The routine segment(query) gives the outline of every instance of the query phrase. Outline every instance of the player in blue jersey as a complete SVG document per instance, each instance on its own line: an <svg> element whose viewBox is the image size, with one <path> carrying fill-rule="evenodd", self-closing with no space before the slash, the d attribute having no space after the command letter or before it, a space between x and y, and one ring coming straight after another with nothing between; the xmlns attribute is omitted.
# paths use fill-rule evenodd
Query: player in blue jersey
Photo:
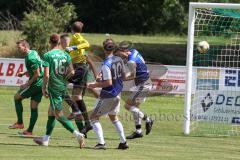
<svg viewBox="0 0 240 160"><path fill-rule="evenodd" d="M141 128L141 120L144 120L146 123L146 135L148 135L151 131L153 123L153 120L145 114L139 109L140 104L144 102L148 93L149 93L152 87L151 81L149 77L149 73L147 67L143 58L139 52L135 49L132 49L132 43L127 41L122 41L124 42L120 42L116 54L125 60L126 60L130 71L130 75L127 76L125 80L134 80L136 86L131 94L127 99L125 103L125 108L131 112L133 116L135 123L136 131L132 134L129 136L127 136L127 139L141 138L143 136Z"/></svg>
<svg viewBox="0 0 240 160"><path fill-rule="evenodd" d="M95 132L99 142L95 147L95 149L106 149L102 128L99 119L101 116L107 114L114 125L116 129L120 139L120 143L117 149L125 149L129 148L126 141L122 124L118 119L117 114L120 109L120 94L122 90L123 86L122 78L125 78L125 71L124 64L121 58L112 54L115 49L115 44L112 39L106 39L103 43L104 53L105 51L106 58L103 62L102 66L101 71L98 75L97 82L88 85L89 88L98 88L96 87L102 88L100 95L100 97L97 101L96 105L90 117L94 133Z"/></svg>

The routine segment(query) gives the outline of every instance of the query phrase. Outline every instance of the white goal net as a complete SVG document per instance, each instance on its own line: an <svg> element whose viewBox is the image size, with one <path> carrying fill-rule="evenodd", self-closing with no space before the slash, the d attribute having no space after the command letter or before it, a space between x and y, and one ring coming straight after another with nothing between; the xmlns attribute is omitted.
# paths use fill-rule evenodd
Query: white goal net
<svg viewBox="0 0 240 160"><path fill-rule="evenodd" d="M188 53L187 66L188 64L187 89L185 107L184 133L187 134L191 133L201 135L240 135L240 5L234 4L191 3L190 6L189 18ZM198 47L198 43L205 40L210 46L207 52L199 52Z"/></svg>

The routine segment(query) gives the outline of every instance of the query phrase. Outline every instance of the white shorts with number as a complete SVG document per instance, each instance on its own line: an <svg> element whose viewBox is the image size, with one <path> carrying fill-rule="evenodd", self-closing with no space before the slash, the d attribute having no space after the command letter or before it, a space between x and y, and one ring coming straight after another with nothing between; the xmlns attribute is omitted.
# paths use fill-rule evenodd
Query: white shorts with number
<svg viewBox="0 0 240 160"><path fill-rule="evenodd" d="M151 90L152 90L152 84L150 79L148 80L142 84L140 84L131 89L132 91L132 92L128 97L127 99L135 103L139 103L138 104L145 102L146 98Z"/></svg>
<svg viewBox="0 0 240 160"><path fill-rule="evenodd" d="M94 109L93 112L95 115L100 116L108 114L111 115L117 115L120 110L120 96L116 96L118 97L108 98L103 98L97 99L97 101Z"/></svg>

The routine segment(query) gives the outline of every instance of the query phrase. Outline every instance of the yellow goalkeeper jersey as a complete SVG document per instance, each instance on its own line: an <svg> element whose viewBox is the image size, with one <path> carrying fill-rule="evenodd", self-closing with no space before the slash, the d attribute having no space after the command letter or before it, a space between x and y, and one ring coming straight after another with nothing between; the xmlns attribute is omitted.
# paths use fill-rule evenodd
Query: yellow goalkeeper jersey
<svg viewBox="0 0 240 160"><path fill-rule="evenodd" d="M88 47L90 46L87 40L83 38L81 34L79 33L75 33L72 37L70 42L69 45L70 46L77 46L77 50L70 51L69 54L72 60L73 65L74 64L77 63L81 63L86 64L86 58L84 53L86 48L90 48Z"/></svg>

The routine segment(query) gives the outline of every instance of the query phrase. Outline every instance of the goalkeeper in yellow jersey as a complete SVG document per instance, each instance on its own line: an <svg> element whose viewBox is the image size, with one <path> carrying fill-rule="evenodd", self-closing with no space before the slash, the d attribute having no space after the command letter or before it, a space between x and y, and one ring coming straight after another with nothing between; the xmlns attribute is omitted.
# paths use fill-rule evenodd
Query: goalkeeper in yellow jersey
<svg viewBox="0 0 240 160"><path fill-rule="evenodd" d="M72 95L78 106L83 115L85 122L85 126L82 121L76 120L76 124L79 130L80 131L86 135L87 132L92 129L87 111L86 106L83 99L83 94L86 87L88 71L88 65L89 65L93 72L96 79L96 77L97 73L95 67L92 62L86 54L85 49L90 47L88 46L90 46L87 40L83 38L81 34L83 26L83 23L79 21L75 21L77 22L74 22L71 28L71 30L72 34L73 34L68 47L67 46L66 50L69 54L72 60L72 63L75 71L75 75L69 79L69 83L73 83L73 91ZM74 112L73 115L74 117Z"/></svg>

